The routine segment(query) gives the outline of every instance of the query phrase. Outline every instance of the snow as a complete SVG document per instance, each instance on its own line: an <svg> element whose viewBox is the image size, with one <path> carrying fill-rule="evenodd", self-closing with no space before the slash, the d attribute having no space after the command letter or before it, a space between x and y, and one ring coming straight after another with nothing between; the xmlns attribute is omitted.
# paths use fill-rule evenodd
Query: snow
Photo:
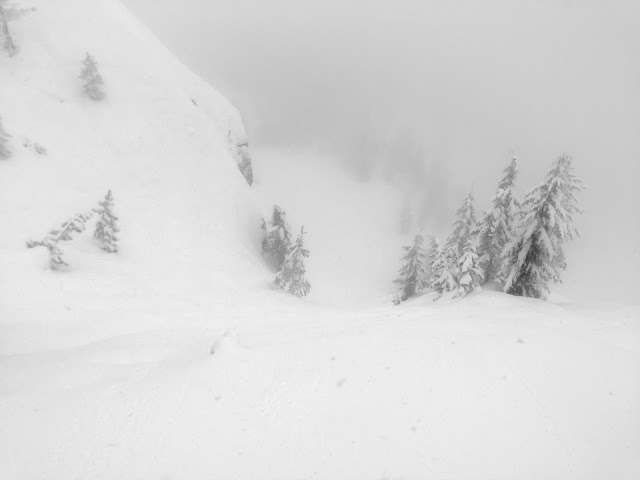
<svg viewBox="0 0 640 480"><path fill-rule="evenodd" d="M12 140L13 157L0 163L0 478L8 480L53 479L405 479L438 478L473 479L637 479L640 475L640 308L621 305L579 305L557 298L548 303L481 290L458 302L433 302L428 294L391 307L389 299L405 238L395 233L403 195L378 182L356 183L329 162L306 161L302 152L255 151L256 182L251 189L238 170L227 139L245 135L238 113L221 95L186 70L114 0L30 1L39 11L12 25L19 53L12 59L0 54L0 113ZM294 231L305 225L311 295L302 300L274 290L260 253L260 216L268 217L274 202L284 207ZM118 255L102 252L88 230L64 245L67 271L50 271L46 249L25 249L25 240L40 238L73 214L93 208L111 188L121 231ZM83 97L78 74L86 50L96 58L105 83L106 100L96 104ZM48 155L39 155L21 145L26 138L46 146Z"/></svg>
<svg viewBox="0 0 640 480"><path fill-rule="evenodd" d="M146 328L139 321L135 332L126 322L107 318L94 323L120 332L70 348L56 348L66 329L49 328L50 350L6 357L1 365L4 432L2 454L3 478L134 478L368 478L422 478L426 475L441 478L633 478L638 474L637 412L639 396L636 378L630 374L640 360L636 343L626 337L636 330L637 311L618 311L615 323L596 315L532 301L516 301L501 294L484 292L464 302L443 307L433 306L430 300L410 302L407 309L393 307L364 311L360 315L310 308L303 312L294 302L263 310L261 316L223 307L180 308L180 316L145 310L156 317ZM236 339L223 333L230 322L235 325ZM222 318L232 313L242 317L238 321Z"/></svg>

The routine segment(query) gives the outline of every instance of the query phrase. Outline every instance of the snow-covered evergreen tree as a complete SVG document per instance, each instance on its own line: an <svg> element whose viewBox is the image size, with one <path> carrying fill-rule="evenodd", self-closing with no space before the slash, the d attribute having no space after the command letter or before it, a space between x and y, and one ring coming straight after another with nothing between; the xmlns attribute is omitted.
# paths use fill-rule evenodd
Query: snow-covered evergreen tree
<svg viewBox="0 0 640 480"><path fill-rule="evenodd" d="M574 238L578 233L573 224L574 216L583 212L577 206L575 193L584 189L582 181L574 175L571 156L563 155L555 161L543 184L536 187L527 194L521 208L521 224L517 235L505 248L503 255L505 261L503 274L505 279L504 291L510 294L544 299L549 292L549 282L560 283L560 273L567 267L563 247L565 242Z"/></svg>
<svg viewBox="0 0 640 480"><path fill-rule="evenodd" d="M9 140L10 136L5 130L3 126L2 118L0 115L0 159L5 159L11 157L11 151L9 148Z"/></svg>
<svg viewBox="0 0 640 480"><path fill-rule="evenodd" d="M452 224L453 229L445 244L446 249L453 250L455 253L456 262L462 255L466 244L471 235L476 223L476 217L473 194L469 193L464 199L462 204L456 212L456 219Z"/></svg>
<svg viewBox="0 0 640 480"><path fill-rule="evenodd" d="M427 274L425 266L426 254L423 247L424 237L419 233L415 238L412 246L406 246L402 247L406 253L402 258L403 264L399 272L399 277L393 281L400 286L400 290L394 298L394 304L398 304L413 296L427 286Z"/></svg>
<svg viewBox="0 0 640 480"><path fill-rule="evenodd" d="M101 76L98 72L97 64L94 58L87 52L86 55L82 62L82 68L80 77L83 81L83 91L88 97L94 101L101 101L104 97L104 92L101 90L104 82Z"/></svg>
<svg viewBox="0 0 640 480"><path fill-rule="evenodd" d="M278 270L282 267L288 252L291 245L291 237L290 228L286 221L286 213L278 205L274 205L272 216L268 226L266 236L263 242L263 253L274 258L276 265L275 265Z"/></svg>
<svg viewBox="0 0 640 480"><path fill-rule="evenodd" d="M444 245L439 248L438 253L434 261L432 268L432 279L431 288L438 294L435 299L436 300L440 298L445 294L456 291L459 286L455 273L457 272L457 253L454 248Z"/></svg>
<svg viewBox="0 0 640 480"><path fill-rule="evenodd" d="M303 226L295 242L289 251L283 264L274 281L274 285L279 289L300 297L307 295L310 290L310 284L305 278L305 271L304 258L309 257L309 251L304 248L303 236L305 234Z"/></svg>
<svg viewBox="0 0 640 480"><path fill-rule="evenodd" d="M0 32L3 38L3 47L10 57L15 56L17 49L9 28L9 22L17 20L27 14L35 11L35 8L18 8L14 3L7 0L0 0Z"/></svg>
<svg viewBox="0 0 640 480"><path fill-rule="evenodd" d="M66 242L71 241L73 233L80 233L84 231L86 226L86 222L92 217L92 213L79 213L63 223L59 229L52 229L46 237L39 241L27 241L27 248L33 248L39 246L43 246L49 250L50 266L53 270L57 270L64 266L69 266L63 259L63 252L59 244L61 242Z"/></svg>
<svg viewBox="0 0 640 480"><path fill-rule="evenodd" d="M459 286L455 295L456 298L465 296L478 288L483 277L481 269L479 265L479 258L476 252L476 248L471 238L467 242L463 250L463 255L459 258L456 273L457 282Z"/></svg>
<svg viewBox="0 0 640 480"><path fill-rule="evenodd" d="M461 205L456 212L456 219L451 225L453 229L446 241L439 250L439 254L434 259L433 266L432 289L438 293L437 299L447 293L457 291L459 287L458 268L458 263L464 254L466 244L472 238L472 234L476 223L476 218L473 193L469 193L464 199Z"/></svg>
<svg viewBox="0 0 640 480"><path fill-rule="evenodd" d="M510 163L504 170L504 175L492 200L491 207L477 224L474 233L478 240L477 254L479 258L479 263L485 281L497 280L504 281L500 276L502 264L501 256L506 244L512 240L516 232L518 218L519 202L515 194L515 184L518 174L516 158L512 158Z"/></svg>
<svg viewBox="0 0 640 480"><path fill-rule="evenodd" d="M436 271L437 266L436 263L441 251L441 247L439 239L433 235L429 235L429 244L427 254L426 266L427 276L427 287L433 289L434 279L440 276L441 272Z"/></svg>
<svg viewBox="0 0 640 480"><path fill-rule="evenodd" d="M110 189L103 200L99 202L100 207L92 210L100 216L95 226L94 237L100 242L100 248L110 253L117 253L118 249L117 242L119 238L115 235L120 231L117 225L118 217L113 214L112 208L114 204L112 192Z"/></svg>

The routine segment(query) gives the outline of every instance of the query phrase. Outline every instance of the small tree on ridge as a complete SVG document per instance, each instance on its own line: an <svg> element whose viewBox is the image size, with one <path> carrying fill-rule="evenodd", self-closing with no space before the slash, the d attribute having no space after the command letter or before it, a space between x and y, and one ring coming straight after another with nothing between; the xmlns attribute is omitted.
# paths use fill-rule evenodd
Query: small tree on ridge
<svg viewBox="0 0 640 480"><path fill-rule="evenodd" d="M118 238L116 234L120 231L117 225L118 217L113 214L112 208L114 204L112 192L110 189L103 200L99 202L100 207L92 210L100 216L96 224L94 234L94 238L99 241L101 249L109 253L118 253L118 248L117 244Z"/></svg>
<svg viewBox="0 0 640 480"><path fill-rule="evenodd" d="M86 55L82 62L82 68L80 77L83 81L83 91L92 101L101 101L104 97L104 93L102 89L104 82L101 76L98 72L97 64L94 58L87 52Z"/></svg>

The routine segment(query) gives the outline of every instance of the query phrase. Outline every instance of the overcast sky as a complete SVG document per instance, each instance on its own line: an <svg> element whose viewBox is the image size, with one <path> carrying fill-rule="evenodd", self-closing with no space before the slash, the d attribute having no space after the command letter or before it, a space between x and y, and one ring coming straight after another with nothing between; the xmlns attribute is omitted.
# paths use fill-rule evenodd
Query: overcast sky
<svg viewBox="0 0 640 480"><path fill-rule="evenodd" d="M582 197L587 213L581 223L586 233L575 250L600 254L589 266L584 254L574 272L614 274L610 263L626 261L631 269L640 267L640 192L636 185L640 177L640 1L636 0L531 0L475 1L331 0L123 0L183 62L218 88L237 105L246 120L253 148L294 145L329 150L354 165L364 158L401 164L399 158L421 158L427 175L436 179L432 191L446 187L446 199L459 198L473 187L482 209L486 206L510 154L519 156L523 190L541 181L554 158L564 152L574 156L577 172L591 188ZM634 286L623 289L626 295L639 295L640 280L629 277ZM619 246L608 252L602 250L610 241ZM456 207L444 201L444 213Z"/></svg>

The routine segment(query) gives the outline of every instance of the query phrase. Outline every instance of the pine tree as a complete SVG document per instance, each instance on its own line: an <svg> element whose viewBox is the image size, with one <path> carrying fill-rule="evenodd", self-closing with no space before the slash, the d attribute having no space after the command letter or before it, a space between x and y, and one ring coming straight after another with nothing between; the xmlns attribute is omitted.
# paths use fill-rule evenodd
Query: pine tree
<svg viewBox="0 0 640 480"><path fill-rule="evenodd" d="M473 193L469 193L463 200L462 204L456 212L456 220L450 225L454 228L442 247L434 262L433 268L435 272L433 276L432 287L438 294L437 299L446 293L457 291L459 287L459 278L457 277L459 261L464 254L466 244L472 238L472 234L476 223L476 218Z"/></svg>
<svg viewBox="0 0 640 480"><path fill-rule="evenodd" d="M412 246L404 246L405 254L402 259L403 265L399 272L399 277L393 282L400 286L400 291L394 299L394 304L398 304L413 296L427 286L427 273L425 267L425 263L426 255L423 248L424 237L418 233L415 238Z"/></svg>
<svg viewBox="0 0 640 480"><path fill-rule="evenodd" d="M26 9L19 8L13 3L9 3L9 0L0 0L0 32L3 38L3 47L10 57L12 57L16 54L17 49L9 28L9 22L17 20L29 13L36 11L35 7Z"/></svg>
<svg viewBox="0 0 640 480"><path fill-rule="evenodd" d="M101 76L98 72L97 64L94 58L87 52L82 64L82 68L80 77L83 81L83 91L88 97L94 101L99 101L104 98L104 94L102 90L102 86L104 82Z"/></svg>
<svg viewBox="0 0 640 480"><path fill-rule="evenodd" d="M72 240L72 233L80 233L84 231L86 226L86 222L91 218L92 213L79 213L74 216L62 224L60 229L52 229L46 237L39 241L27 241L27 248L33 248L39 246L43 246L49 250L50 262L50 267L54 270L58 270L63 266L69 266L63 259L63 252L59 245L60 242L67 242Z"/></svg>
<svg viewBox="0 0 640 480"><path fill-rule="evenodd" d="M512 158L511 162L504 170L504 175L491 202L492 208L487 211L477 225L473 233L478 239L478 245L477 254L479 258L479 263L485 281L497 280L504 281L500 276L502 264L501 256L506 244L512 240L516 232L517 220L517 215L520 207L519 202L515 195L515 184L518 174L516 158Z"/></svg>
<svg viewBox="0 0 640 480"><path fill-rule="evenodd" d="M560 272L567 268L563 246L566 241L571 240L579 233L573 225L574 216L583 212L577 206L575 193L584 189L582 181L574 175L571 156L563 155L555 161L543 184L532 189L526 196L521 209L521 224L518 234L505 248L503 255L505 261L503 274L505 279L504 291L513 295L543 298L550 292L549 287L550 282L560 283Z"/></svg>
<svg viewBox="0 0 640 480"><path fill-rule="evenodd" d="M436 263L441 251L441 247L439 239L433 235L429 235L429 246L427 256L427 284L429 288L433 289L434 279L439 277L442 272L440 271L436 271L437 267Z"/></svg>
<svg viewBox="0 0 640 480"><path fill-rule="evenodd" d="M470 238L464 247L463 254L458 261L456 273L457 282L459 286L455 296L457 298L465 296L478 288L483 277L481 269L479 266L479 258L476 253L476 249L471 238Z"/></svg>
<svg viewBox="0 0 640 480"><path fill-rule="evenodd" d="M456 262L462 255L466 244L476 224L476 218L473 193L469 193L464 199L462 204L456 212L456 219L452 224L453 230L447 239L445 246L448 249L452 249L455 254Z"/></svg>
<svg viewBox="0 0 640 480"><path fill-rule="evenodd" d="M282 267L288 252L291 245L291 237L290 228L286 221L286 213L278 205L274 205L272 216L266 236L263 242L263 253L274 258L278 270Z"/></svg>
<svg viewBox="0 0 640 480"><path fill-rule="evenodd" d="M110 253L118 253L118 248L117 244L118 238L116 235L119 231L117 224L118 218L113 213L112 208L114 204L112 192L110 189L103 200L99 202L100 207L92 210L100 216L96 224L94 234L94 238L98 240L100 244L100 248Z"/></svg>
<svg viewBox="0 0 640 480"><path fill-rule="evenodd" d="M309 257L309 251L304 248L303 237L305 231L303 226L294 244L290 249L283 264L282 268L278 273L274 281L274 285L279 289L300 297L308 294L310 290L310 284L305 278L305 273L304 258Z"/></svg>
<svg viewBox="0 0 640 480"><path fill-rule="evenodd" d="M457 270L457 253L453 247L448 247L444 244L439 250L432 267L433 273L431 288L438 294L434 300L441 298L444 294L456 291L459 287L455 274Z"/></svg>
<svg viewBox="0 0 640 480"><path fill-rule="evenodd" d="M10 136L4 129L2 121L2 117L0 115L0 159L5 159L11 157L11 152L8 145Z"/></svg>

